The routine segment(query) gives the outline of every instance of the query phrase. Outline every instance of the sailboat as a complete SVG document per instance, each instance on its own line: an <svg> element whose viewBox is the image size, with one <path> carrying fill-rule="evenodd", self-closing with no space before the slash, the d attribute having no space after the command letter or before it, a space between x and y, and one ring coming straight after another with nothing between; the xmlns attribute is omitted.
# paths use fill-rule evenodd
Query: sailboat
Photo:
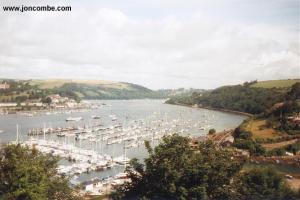
<svg viewBox="0 0 300 200"><path fill-rule="evenodd" d="M81 117L69 117L65 120L68 121L78 121L76 122L83 120L83 118Z"/></svg>
<svg viewBox="0 0 300 200"><path fill-rule="evenodd" d="M127 157L126 156L125 139L124 141L123 139L124 148L123 146L124 152L124 154L118 157L114 158L114 160L117 164L124 165L125 165L126 168L126 166L130 161L131 160Z"/></svg>

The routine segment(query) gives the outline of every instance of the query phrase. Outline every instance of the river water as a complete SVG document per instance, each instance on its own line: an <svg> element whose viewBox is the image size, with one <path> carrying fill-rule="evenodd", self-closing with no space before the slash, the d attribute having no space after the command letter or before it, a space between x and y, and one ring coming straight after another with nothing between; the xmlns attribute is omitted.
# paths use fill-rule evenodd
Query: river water
<svg viewBox="0 0 300 200"><path fill-rule="evenodd" d="M16 140L16 124L19 124L19 140L28 140L27 134L30 129L37 128L42 128L44 124L48 127L68 127L75 126L85 127L90 126L96 123L100 123L105 127L112 126L117 123L122 123L124 127L129 127L136 123L141 130L145 127L158 126L157 120L168 122L165 127L155 127L157 130L166 129L172 132L177 132L183 135L199 136L207 134L209 128L213 128L220 131L237 127L246 117L239 115L203 109L185 107L181 106L164 104L162 100L103 100L101 101L92 101L92 103L101 103L106 104L99 108L80 112L39 115L31 117L13 114L9 115L0 116L0 129L4 131L0 135L1 142L7 142ZM91 149L114 156L119 156L123 154L123 144L117 144L109 145L102 143L96 145L92 142L86 140L79 145L85 149ZM112 169L100 172L94 172L87 174L83 174L79 176L79 180L82 181L95 177L101 178L115 174L125 168L121 166L117 166ZM142 159L148 154L142 145L135 148L131 148L127 150L126 155L130 158L137 158ZM78 141L75 141L75 137L67 137L59 138L54 134L45 135L47 140L52 140L78 145ZM79 122L66 122L67 117L81 117L84 119ZM100 120L95 120L90 117L94 115L101 116ZM112 121L110 114L117 116L117 121ZM67 164L66 160L60 162ZM155 145L159 142L157 141L152 144ZM38 136L42 138L44 136Z"/></svg>

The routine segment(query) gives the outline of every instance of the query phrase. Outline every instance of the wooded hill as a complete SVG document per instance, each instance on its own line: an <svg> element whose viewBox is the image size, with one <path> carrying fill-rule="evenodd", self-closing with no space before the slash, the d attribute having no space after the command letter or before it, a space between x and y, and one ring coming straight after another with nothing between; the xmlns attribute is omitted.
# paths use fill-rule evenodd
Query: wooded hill
<svg viewBox="0 0 300 200"><path fill-rule="evenodd" d="M196 91L198 92L201 90L191 89L184 89L182 88L174 90L169 89L163 90L159 90L155 91L139 85L130 83L109 81L97 80L71 80L59 79L37 80L20 80L0 79L0 84L5 82L10 85L10 89L0 90L0 102L21 102L28 99L32 99L43 98L50 94L58 94L78 100L85 99L139 99L148 98L159 99L168 98L172 96L181 94L190 95L191 93Z"/></svg>
<svg viewBox="0 0 300 200"><path fill-rule="evenodd" d="M285 84L279 84L283 82L283 80L273 81L275 80L269 82L265 81L262 83L255 81L251 82L247 82L243 84L239 85L227 86L220 87L214 90L201 94L196 92L191 95L178 98L172 98L167 101L167 103L174 104L178 103L181 104L193 105L196 104L203 107L209 107L219 109L225 109L249 113L254 114L259 114L272 107L275 103L282 102L285 100L287 92L291 89L292 84L299 83L300 81L299 79L295 80L288 80L284 81ZM274 87L270 86L273 84Z"/></svg>

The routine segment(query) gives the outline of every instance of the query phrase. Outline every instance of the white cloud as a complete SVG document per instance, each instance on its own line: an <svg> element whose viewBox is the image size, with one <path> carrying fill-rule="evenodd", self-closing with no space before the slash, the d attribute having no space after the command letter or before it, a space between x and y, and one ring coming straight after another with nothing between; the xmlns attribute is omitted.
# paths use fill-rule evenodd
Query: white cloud
<svg viewBox="0 0 300 200"><path fill-rule="evenodd" d="M293 78L300 77L299 54L299 29L295 29L285 25L270 23L248 23L212 17L212 13L196 11L184 18L173 13L153 18L147 17L133 17L119 9L103 8L95 8L91 10L76 7L76 11L67 14L57 13L41 13L11 14L1 13L0 22L2 27L0 31L0 77L33 78L74 78L107 79L137 83L153 88L186 87L211 88L224 84L230 84L248 80L259 79Z"/></svg>

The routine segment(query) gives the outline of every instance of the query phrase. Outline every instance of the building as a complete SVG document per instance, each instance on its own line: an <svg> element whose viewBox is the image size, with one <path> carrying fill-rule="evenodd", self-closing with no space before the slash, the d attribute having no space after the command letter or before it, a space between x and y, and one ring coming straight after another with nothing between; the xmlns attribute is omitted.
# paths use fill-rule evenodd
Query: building
<svg viewBox="0 0 300 200"><path fill-rule="evenodd" d="M0 90L5 90L10 88L10 85L5 82L1 84L0 85Z"/></svg>
<svg viewBox="0 0 300 200"><path fill-rule="evenodd" d="M102 184L100 180L97 178L95 179L93 179L89 181L83 182L82 185L83 189L85 193L89 193L91 195L100 195L101 193Z"/></svg>
<svg viewBox="0 0 300 200"><path fill-rule="evenodd" d="M58 94L55 94L47 96L51 99L51 103L59 103L60 101L61 96Z"/></svg>

